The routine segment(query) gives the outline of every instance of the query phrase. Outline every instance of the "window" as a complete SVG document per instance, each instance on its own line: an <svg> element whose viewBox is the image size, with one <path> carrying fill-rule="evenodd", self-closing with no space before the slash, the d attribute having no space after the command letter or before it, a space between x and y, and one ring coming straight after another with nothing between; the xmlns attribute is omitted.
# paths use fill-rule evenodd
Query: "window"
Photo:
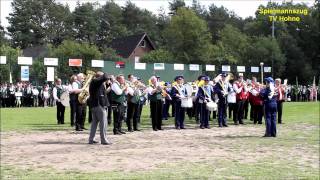
<svg viewBox="0 0 320 180"><path fill-rule="evenodd" d="M140 61L140 57L139 56L135 56L135 63L139 63Z"/></svg>
<svg viewBox="0 0 320 180"><path fill-rule="evenodd" d="M146 47L146 43L145 40L142 40L140 44L141 47Z"/></svg>

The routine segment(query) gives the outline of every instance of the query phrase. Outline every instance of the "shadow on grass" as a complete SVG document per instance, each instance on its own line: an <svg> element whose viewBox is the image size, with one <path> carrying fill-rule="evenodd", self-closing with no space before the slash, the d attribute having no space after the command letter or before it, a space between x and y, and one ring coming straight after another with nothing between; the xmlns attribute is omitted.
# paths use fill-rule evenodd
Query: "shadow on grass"
<svg viewBox="0 0 320 180"><path fill-rule="evenodd" d="M258 139L263 138L263 135L259 136L261 135L250 135L238 136L234 136L226 135L224 136L215 136L215 138L228 139L237 139L246 138L253 139L260 138Z"/></svg>
<svg viewBox="0 0 320 180"><path fill-rule="evenodd" d="M88 143L86 142L76 142L64 141L66 142L60 141L41 141L36 143L41 144L52 145L50 144L54 145L59 144L64 145L62 144L69 145L88 145Z"/></svg>
<svg viewBox="0 0 320 180"><path fill-rule="evenodd" d="M45 131L43 132L48 131L73 131L73 128L72 130L68 127L64 127L60 128L56 127L48 128L36 127L38 128L33 128L30 130L35 131Z"/></svg>

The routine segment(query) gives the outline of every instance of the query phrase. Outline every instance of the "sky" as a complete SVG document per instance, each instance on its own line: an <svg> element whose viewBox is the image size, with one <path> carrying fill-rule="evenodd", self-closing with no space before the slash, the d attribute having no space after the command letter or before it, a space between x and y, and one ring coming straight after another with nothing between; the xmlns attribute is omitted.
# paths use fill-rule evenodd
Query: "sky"
<svg viewBox="0 0 320 180"><path fill-rule="evenodd" d="M229 10L234 12L240 17L245 18L250 16L254 16L254 14L260 4L266 5L270 0L198 0L200 4L207 8L214 3L217 7L224 6ZM173 0L130 0L137 6L148 10L154 13L154 14L158 14L158 9L163 8L167 14L168 12L169 3ZM0 0L0 7L1 25L6 28L9 24L7 18L12 11L11 4L12 0ZM108 0L55 0L57 2L64 4L68 4L72 12L76 6L77 1L81 3L90 2L95 3L93 2L97 2L103 6ZM294 4L295 3L305 2L308 6L312 6L315 0L293 0ZM124 6L127 0L113 0L121 6ZM185 0L187 6L192 5L192 0ZM273 1L280 2L285 1L283 0L271 0ZM286 1L292 1L290 0L285 0Z"/></svg>

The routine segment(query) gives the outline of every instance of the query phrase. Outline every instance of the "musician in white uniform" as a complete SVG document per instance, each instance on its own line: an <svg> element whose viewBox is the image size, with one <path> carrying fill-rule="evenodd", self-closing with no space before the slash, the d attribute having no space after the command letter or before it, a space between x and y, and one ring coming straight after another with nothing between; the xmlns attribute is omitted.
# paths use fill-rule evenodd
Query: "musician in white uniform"
<svg viewBox="0 0 320 180"><path fill-rule="evenodd" d="M147 90L149 97L148 97L150 101L151 119L152 119L152 127L154 131L160 130L164 130L162 128L162 111L163 103L162 98L163 100L162 92L162 88L157 80L157 77L153 76L150 78L151 84L147 89Z"/></svg>
<svg viewBox="0 0 320 180"><path fill-rule="evenodd" d="M114 123L114 127L113 132L115 135L127 134L123 131L122 130L122 121L124 120L125 114L124 116L125 110L125 106L124 104L126 100L126 96L128 93L128 86L126 85L124 76L120 74L116 77L116 81L111 85L111 102L113 110Z"/></svg>
<svg viewBox="0 0 320 180"><path fill-rule="evenodd" d="M53 97L56 102L57 112L56 116L57 118L57 123L60 124L64 124L64 120L65 106L63 105L62 104L60 99L61 95L65 89L66 88L61 85L61 79L59 78L57 79L56 79L55 83L55 87L53 89Z"/></svg>

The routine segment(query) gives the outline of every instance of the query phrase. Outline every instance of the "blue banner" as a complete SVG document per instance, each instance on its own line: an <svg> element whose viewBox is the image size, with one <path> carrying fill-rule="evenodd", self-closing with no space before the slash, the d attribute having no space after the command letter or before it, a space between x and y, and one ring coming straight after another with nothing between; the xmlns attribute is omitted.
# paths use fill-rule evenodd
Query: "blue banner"
<svg viewBox="0 0 320 180"><path fill-rule="evenodd" d="M29 81L29 66L21 66L21 81Z"/></svg>

